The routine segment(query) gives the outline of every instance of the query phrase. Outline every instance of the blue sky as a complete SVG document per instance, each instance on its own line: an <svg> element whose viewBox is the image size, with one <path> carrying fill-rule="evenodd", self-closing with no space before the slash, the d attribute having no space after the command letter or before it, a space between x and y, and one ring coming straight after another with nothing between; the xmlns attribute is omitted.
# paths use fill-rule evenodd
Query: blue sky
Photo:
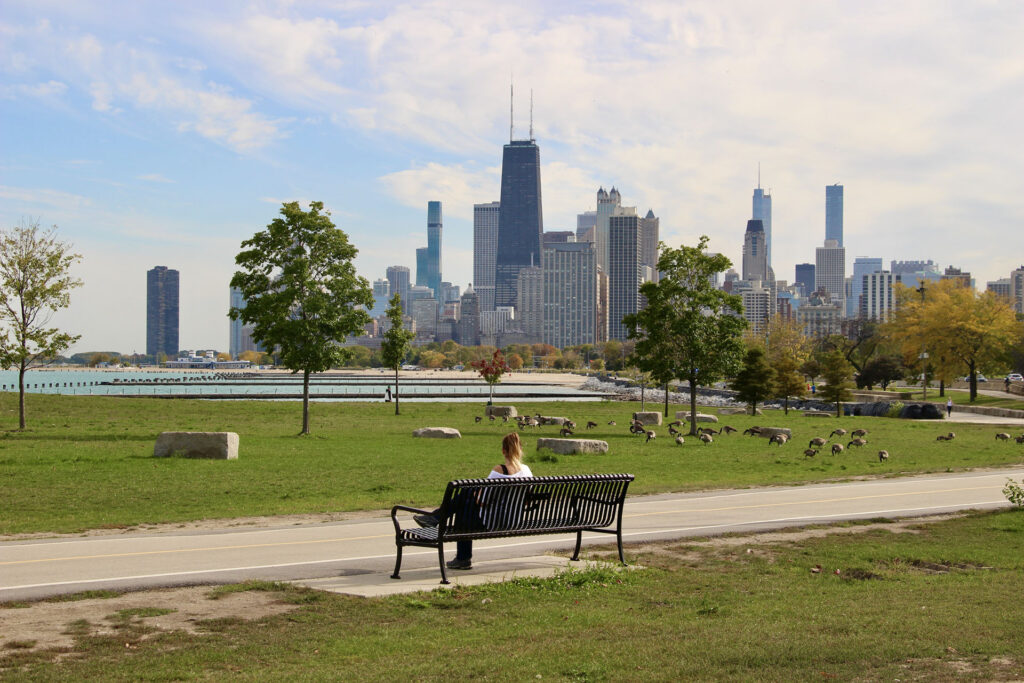
<svg viewBox="0 0 1024 683"><path fill-rule="evenodd" d="M358 269L371 282L390 264L415 265L415 248L426 244L426 203L440 199L445 213L443 275L464 287L472 278L472 204L498 199L501 147L508 138L508 79L515 79L517 132L525 135L532 88L535 134L541 148L545 229L573 229L577 212L593 208L597 186L618 186L625 203L660 215L663 240L676 246L709 234L712 247L738 262L758 163L773 198L774 266L778 278L792 280L794 263L811 261L824 236L824 185L844 183L848 272L854 256L934 260L971 271L981 287L1024 263L1024 139L1024 13L1017 2L531 2L160 2L4 0L0 21L0 217L8 228L27 218L51 225L84 256L76 272L85 282L56 323L83 336L75 350L145 350L145 270L160 264L181 270L181 347L226 349L228 284L240 242L270 222L283 200L322 200L359 250Z"/></svg>

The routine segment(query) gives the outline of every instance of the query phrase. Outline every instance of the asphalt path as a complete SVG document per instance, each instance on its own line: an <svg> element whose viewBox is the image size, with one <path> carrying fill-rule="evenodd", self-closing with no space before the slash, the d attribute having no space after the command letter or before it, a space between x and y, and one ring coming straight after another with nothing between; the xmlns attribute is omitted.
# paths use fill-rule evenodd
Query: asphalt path
<svg viewBox="0 0 1024 683"><path fill-rule="evenodd" d="M287 580L373 574L388 583L395 556L394 529L389 517L328 523L156 533L127 533L121 535L0 542L0 602L28 600L95 589L127 590L186 585L231 583L250 579ZM774 529L845 520L918 516L972 509L992 509L1009 505L1001 491L1007 479L1024 477L1024 467L825 484L632 497L627 500L623 522L625 543ZM475 561L522 557L573 547L575 534L492 540L475 544ZM437 566L437 554L434 550L407 548L403 556L403 570ZM584 544L608 544L608 535L584 534ZM402 525L413 523L407 516Z"/></svg>

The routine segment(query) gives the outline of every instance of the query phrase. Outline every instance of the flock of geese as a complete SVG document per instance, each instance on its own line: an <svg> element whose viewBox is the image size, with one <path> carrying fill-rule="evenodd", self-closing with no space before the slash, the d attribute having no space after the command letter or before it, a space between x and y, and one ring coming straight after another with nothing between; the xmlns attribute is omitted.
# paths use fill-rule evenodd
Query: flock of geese
<svg viewBox="0 0 1024 683"><path fill-rule="evenodd" d="M813 437L802 454L812 459L837 436L836 442L830 444L830 453L834 456L854 448L861 448L868 445L868 429L859 428L849 432L842 428L836 428L826 437ZM577 423L570 419L543 416L539 413L533 416L517 416L512 418L520 430L548 425L558 425L560 437L571 437L576 433ZM743 435L758 436L768 435L770 445L785 446L792 438L782 431L754 426L744 430ZM714 443L714 437L739 431L727 424L718 429L703 426L697 429L697 438L705 446ZM629 424L629 433L645 437L644 444L656 440L657 433L634 415ZM684 426L682 419L668 423L668 432L676 444L682 446L685 442L684 433L676 428ZM1014 440L1019 444L1024 444L1024 434L1014 437L1004 431L996 434L996 440L1005 441ZM937 441L953 441L956 437L955 431L935 437ZM880 463L889 459L889 451L882 449L877 454ZM586 430L598 427L598 423L588 420L585 425ZM486 419L495 423L498 418L490 414ZM845 447L841 442L848 434L850 438ZM500 419L507 424L511 420L507 415ZM474 421L481 422L486 418L477 416ZM611 420L606 424L616 426L616 420Z"/></svg>

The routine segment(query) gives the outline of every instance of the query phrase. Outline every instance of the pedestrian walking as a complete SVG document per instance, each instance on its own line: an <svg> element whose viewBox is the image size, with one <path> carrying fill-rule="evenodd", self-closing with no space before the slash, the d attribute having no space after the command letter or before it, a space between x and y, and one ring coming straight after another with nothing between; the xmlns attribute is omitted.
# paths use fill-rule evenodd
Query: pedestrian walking
<svg viewBox="0 0 1024 683"><path fill-rule="evenodd" d="M947 417L951 416L951 414L953 407L953 403L951 398L949 398L948 397L946 406L947 410Z"/></svg>

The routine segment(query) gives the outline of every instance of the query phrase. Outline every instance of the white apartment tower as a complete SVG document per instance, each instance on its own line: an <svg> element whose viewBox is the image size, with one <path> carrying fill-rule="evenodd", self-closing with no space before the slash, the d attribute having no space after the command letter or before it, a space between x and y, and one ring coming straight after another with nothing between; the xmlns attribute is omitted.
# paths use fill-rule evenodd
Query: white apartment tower
<svg viewBox="0 0 1024 683"><path fill-rule="evenodd" d="M595 245L591 242L555 243L543 245L543 342L559 348L583 344L598 343L598 276Z"/></svg>
<svg viewBox="0 0 1024 683"><path fill-rule="evenodd" d="M827 239L822 247L816 248L815 286L816 290L824 289L830 294L832 304L838 305L841 311L845 312L845 249L839 245L837 240Z"/></svg>
<svg viewBox="0 0 1024 683"><path fill-rule="evenodd" d="M494 311L495 280L498 233L498 219L500 211L500 201L474 205L473 284L477 299L479 312Z"/></svg>

